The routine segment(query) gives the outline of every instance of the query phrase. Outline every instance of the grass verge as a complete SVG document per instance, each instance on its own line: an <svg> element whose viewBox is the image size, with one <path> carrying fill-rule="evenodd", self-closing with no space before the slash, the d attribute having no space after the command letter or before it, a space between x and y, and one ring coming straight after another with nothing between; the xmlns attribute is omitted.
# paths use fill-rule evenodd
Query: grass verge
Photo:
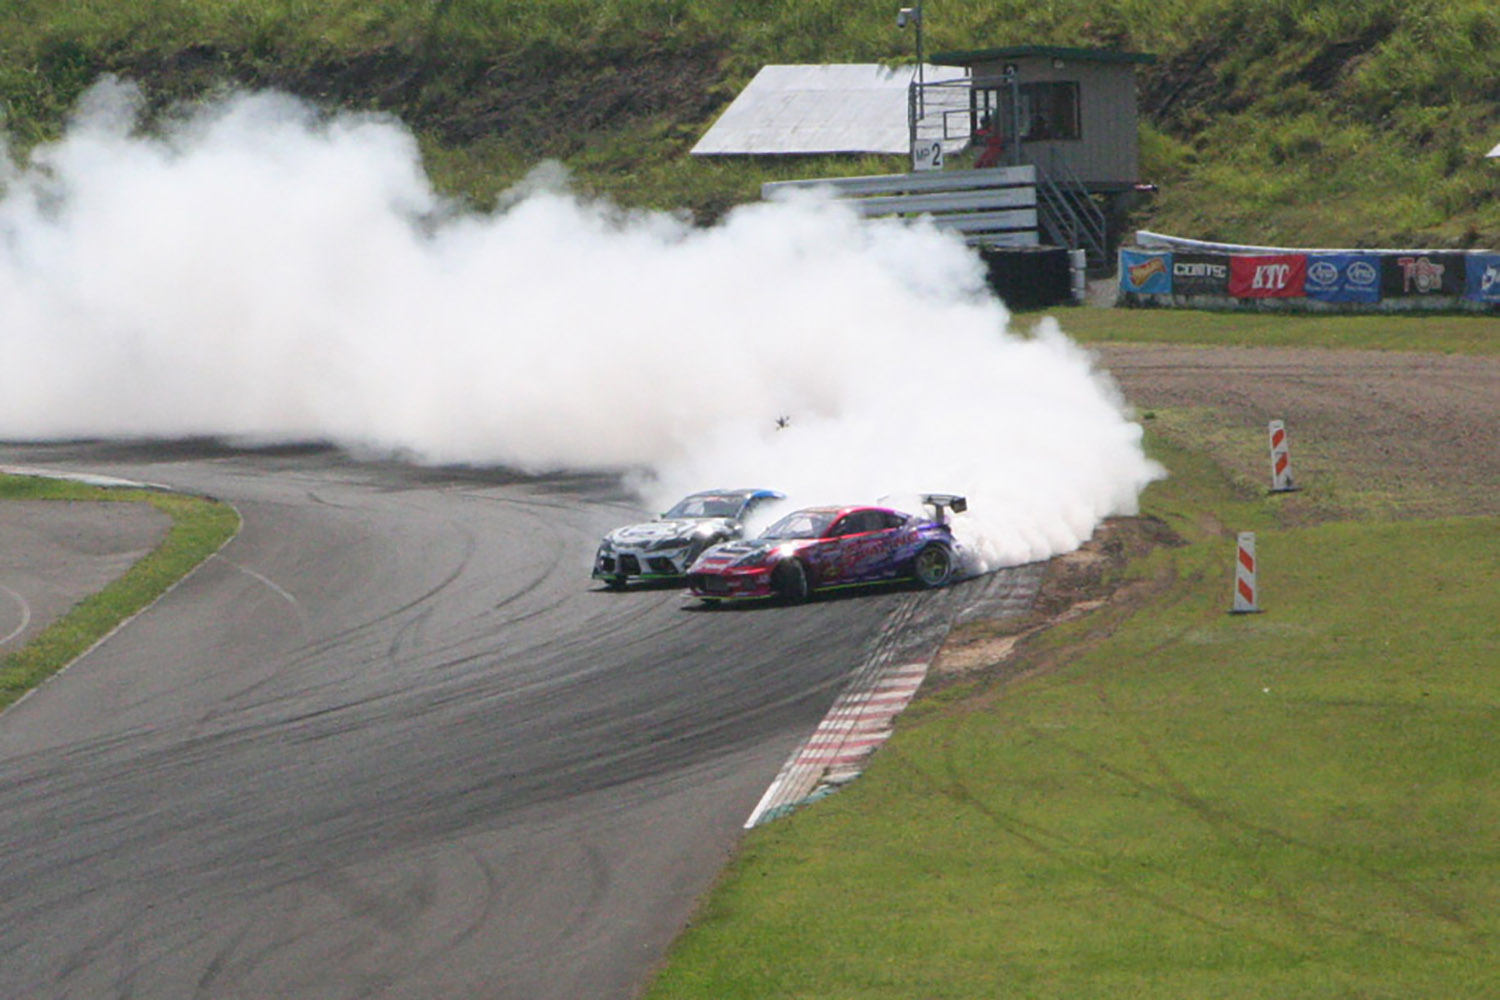
<svg viewBox="0 0 1500 1000"><path fill-rule="evenodd" d="M172 523L162 543L98 593L88 597L30 641L25 647L0 659L0 711L16 701L80 655L125 620L144 609L238 532L239 516L230 505L198 497L145 490L102 488L67 481L0 474L0 501L11 499L149 503L170 517Z"/></svg>
<svg viewBox="0 0 1500 1000"><path fill-rule="evenodd" d="M1143 342L1211 346L1299 347L1413 351L1482 355L1500 354L1500 316L1459 314L1423 315L1388 314L1362 315L1288 314L1164 309L1092 308L1071 306L1016 314L1015 328L1027 331L1045 316L1055 317L1069 337L1086 342Z"/></svg>
<svg viewBox="0 0 1500 1000"><path fill-rule="evenodd" d="M1275 501L1236 489L1207 458L1154 442L1174 477L1148 490L1144 506L1190 542L1131 562L1118 598L1085 618L1045 633L1004 666L918 700L863 778L839 794L748 834L743 849L647 991L648 1000L763 998L1318 998L1443 998L1500 994L1500 841L1500 766L1493 751L1500 710L1493 673L1495 568L1500 560L1496 518L1283 528ZM1228 616L1234 531L1257 530L1263 615Z"/></svg>

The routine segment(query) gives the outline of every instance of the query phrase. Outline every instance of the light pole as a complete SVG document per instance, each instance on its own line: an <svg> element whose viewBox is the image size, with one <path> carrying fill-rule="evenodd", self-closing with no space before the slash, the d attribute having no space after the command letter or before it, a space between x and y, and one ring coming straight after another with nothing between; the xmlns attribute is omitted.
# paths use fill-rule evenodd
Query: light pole
<svg viewBox="0 0 1500 1000"><path fill-rule="evenodd" d="M902 7L898 12L896 20L897 26L904 29L908 24L914 25L916 40L918 111L918 117L925 117L925 96L924 89L925 79L924 66L925 62L923 40L923 0L917 0L915 7Z"/></svg>

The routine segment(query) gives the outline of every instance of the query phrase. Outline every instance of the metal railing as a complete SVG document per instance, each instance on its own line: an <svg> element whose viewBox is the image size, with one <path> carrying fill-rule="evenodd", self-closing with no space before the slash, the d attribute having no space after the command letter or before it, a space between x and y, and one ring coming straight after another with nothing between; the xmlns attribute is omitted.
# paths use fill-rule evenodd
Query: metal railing
<svg viewBox="0 0 1500 1000"><path fill-rule="evenodd" d="M1037 198L1041 227L1053 241L1072 250L1082 249L1091 265L1100 266L1109 264L1107 217L1076 175L1065 163L1058 161L1049 170L1036 163Z"/></svg>

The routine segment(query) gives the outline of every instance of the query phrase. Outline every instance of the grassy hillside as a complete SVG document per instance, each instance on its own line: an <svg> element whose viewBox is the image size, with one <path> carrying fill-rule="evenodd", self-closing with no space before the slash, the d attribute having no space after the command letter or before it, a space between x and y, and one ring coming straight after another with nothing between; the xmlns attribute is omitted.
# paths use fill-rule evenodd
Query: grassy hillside
<svg viewBox="0 0 1500 1000"><path fill-rule="evenodd" d="M77 4L12 0L0 8L0 100L17 152L56 134L78 94L104 71L142 81L157 108L229 84L284 88L327 104L393 111L418 130L440 185L484 202L544 155L570 162L582 188L648 207L690 207L704 218L755 195L763 177L900 168L900 163L809 160L724 163L692 162L686 151L754 70L767 61L910 60L914 39L894 26L895 0L328 0L239 0L140 0ZM1026 42L1121 46L1157 54L1160 61L1142 72L1146 174L1162 188L1139 222L1198 237L1294 243L1492 246L1500 242L1500 209L1491 195L1500 177L1483 154L1500 139L1500 9L1475 0L929 0L926 37L932 50Z"/></svg>
<svg viewBox="0 0 1500 1000"><path fill-rule="evenodd" d="M141 81L158 108L231 84L280 87L330 105L388 110L418 130L438 183L484 202L542 157L559 157L573 167L582 187L633 205L692 208L704 219L755 195L765 177L900 168L899 161L693 162L686 151L755 69L765 62L910 60L914 39L894 26L895 0L279 0L139 0L82 4L13 0L0 7L0 102L17 152L56 134L78 94L104 71ZM1155 53L1160 62L1141 71L1146 175L1163 189L1139 222L1204 238L1326 244L1500 245L1500 210L1491 196L1500 166L1482 157L1500 138L1500 10L1476 0L929 0L927 40L931 50L1033 42L1114 46Z"/></svg>

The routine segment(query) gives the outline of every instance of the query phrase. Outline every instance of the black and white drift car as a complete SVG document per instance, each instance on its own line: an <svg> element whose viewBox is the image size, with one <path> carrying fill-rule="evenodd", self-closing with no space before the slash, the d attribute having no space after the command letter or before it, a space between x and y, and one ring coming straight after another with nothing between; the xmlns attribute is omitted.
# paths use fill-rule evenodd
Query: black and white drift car
<svg viewBox="0 0 1500 1000"><path fill-rule="evenodd" d="M592 577L603 581L613 589L623 589L630 579L666 580L684 577L688 568L702 551L712 545L741 537L745 523L753 511L785 498L784 494L768 489L709 490L691 494L655 520L616 529L603 538L595 558Z"/></svg>

